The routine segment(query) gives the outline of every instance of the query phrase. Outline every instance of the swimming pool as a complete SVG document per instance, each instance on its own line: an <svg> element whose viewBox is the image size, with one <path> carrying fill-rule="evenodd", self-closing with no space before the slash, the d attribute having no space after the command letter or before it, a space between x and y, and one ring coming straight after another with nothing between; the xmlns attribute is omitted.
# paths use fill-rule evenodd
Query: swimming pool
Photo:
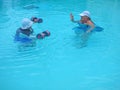
<svg viewBox="0 0 120 90"><path fill-rule="evenodd" d="M105 1L97 0L55 0L2 0L0 2L0 18L1 16L0 23L0 52L1 50L0 57L0 90L120 90L120 59L119 55L120 51L120 40L119 42L120 35L119 24L118 26L120 20L119 16L120 14L119 10L120 0L107 0ZM42 40L37 41L36 47L30 47L24 48L20 51L16 43L14 43L13 38L16 30L20 25L21 20L25 17L30 18L32 16L43 17L43 23L34 25L33 27L36 33L41 32L45 30L49 30L51 32L51 36L46 38ZM79 44L80 38L76 37L75 33L71 29L77 25L72 23L71 23L69 19L69 15L72 11L75 17L75 19L79 19L79 13L84 10L89 10L91 13L93 21L104 28L103 32L94 33L89 40L87 47L79 48ZM29 5L34 4L40 8L27 9L23 8L25 5Z"/></svg>

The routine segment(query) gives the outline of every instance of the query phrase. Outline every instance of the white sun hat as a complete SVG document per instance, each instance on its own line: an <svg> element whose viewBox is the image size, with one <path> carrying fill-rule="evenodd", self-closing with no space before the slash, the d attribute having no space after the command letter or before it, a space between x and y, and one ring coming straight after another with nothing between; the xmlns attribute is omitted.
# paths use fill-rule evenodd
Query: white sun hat
<svg viewBox="0 0 120 90"><path fill-rule="evenodd" d="M28 18L24 18L22 21L22 24L21 28L23 29L27 29L32 26L33 22L29 19Z"/></svg>
<svg viewBox="0 0 120 90"><path fill-rule="evenodd" d="M91 17L90 16L90 12L88 11L84 11L78 15L83 16Z"/></svg>

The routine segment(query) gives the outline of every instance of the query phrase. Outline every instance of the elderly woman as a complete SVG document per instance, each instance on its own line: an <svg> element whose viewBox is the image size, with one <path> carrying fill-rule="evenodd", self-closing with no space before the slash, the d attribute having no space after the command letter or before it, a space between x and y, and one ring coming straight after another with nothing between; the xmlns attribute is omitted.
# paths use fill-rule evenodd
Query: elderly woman
<svg viewBox="0 0 120 90"><path fill-rule="evenodd" d="M76 21L75 22L74 17L71 12L70 17L70 18L72 22L80 24L83 24L88 27L89 26L90 27L87 31L86 29L86 33L87 33L91 32L94 28L95 26L90 17L90 12L88 11L82 11L84 12L80 13L81 19Z"/></svg>
<svg viewBox="0 0 120 90"><path fill-rule="evenodd" d="M95 27L95 25L92 21L90 17L90 12L88 11L84 11L81 13L80 14L81 19L79 20L74 20L74 17L71 12L70 16L70 20L74 23L78 23L80 26L81 28L82 26L81 30L82 28L84 32L81 37L82 41L81 43L81 47L87 46L86 45L86 41L87 41L90 34Z"/></svg>

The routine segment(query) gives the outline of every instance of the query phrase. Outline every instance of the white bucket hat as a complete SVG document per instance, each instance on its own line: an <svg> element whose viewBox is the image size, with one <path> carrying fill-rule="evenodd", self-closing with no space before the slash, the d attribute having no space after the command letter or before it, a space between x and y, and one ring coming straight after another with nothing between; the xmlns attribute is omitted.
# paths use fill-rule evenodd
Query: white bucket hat
<svg viewBox="0 0 120 90"><path fill-rule="evenodd" d="M29 19L28 18L24 18L22 21L22 24L21 28L23 29L27 29L32 26L33 22Z"/></svg>
<svg viewBox="0 0 120 90"><path fill-rule="evenodd" d="M90 16L90 12L88 11L84 11L78 15L83 16L91 17Z"/></svg>

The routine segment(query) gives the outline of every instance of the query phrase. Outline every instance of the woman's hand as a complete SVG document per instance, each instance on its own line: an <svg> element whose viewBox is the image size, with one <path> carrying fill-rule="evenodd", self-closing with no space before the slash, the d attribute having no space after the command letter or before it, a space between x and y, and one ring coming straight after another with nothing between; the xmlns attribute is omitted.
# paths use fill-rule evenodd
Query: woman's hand
<svg viewBox="0 0 120 90"><path fill-rule="evenodd" d="M70 13L70 18L72 22L74 19L74 15L73 17L72 13Z"/></svg>
<svg viewBox="0 0 120 90"><path fill-rule="evenodd" d="M70 20L74 23L76 23L81 22L79 20L77 21L74 20L74 17L72 13L70 13Z"/></svg>
<svg viewBox="0 0 120 90"><path fill-rule="evenodd" d="M91 30L87 30L86 32L87 34L91 32Z"/></svg>
<svg viewBox="0 0 120 90"><path fill-rule="evenodd" d="M95 28L94 23L89 20L88 22L87 20L87 25L91 27L85 32L88 33L93 32L91 31Z"/></svg>

